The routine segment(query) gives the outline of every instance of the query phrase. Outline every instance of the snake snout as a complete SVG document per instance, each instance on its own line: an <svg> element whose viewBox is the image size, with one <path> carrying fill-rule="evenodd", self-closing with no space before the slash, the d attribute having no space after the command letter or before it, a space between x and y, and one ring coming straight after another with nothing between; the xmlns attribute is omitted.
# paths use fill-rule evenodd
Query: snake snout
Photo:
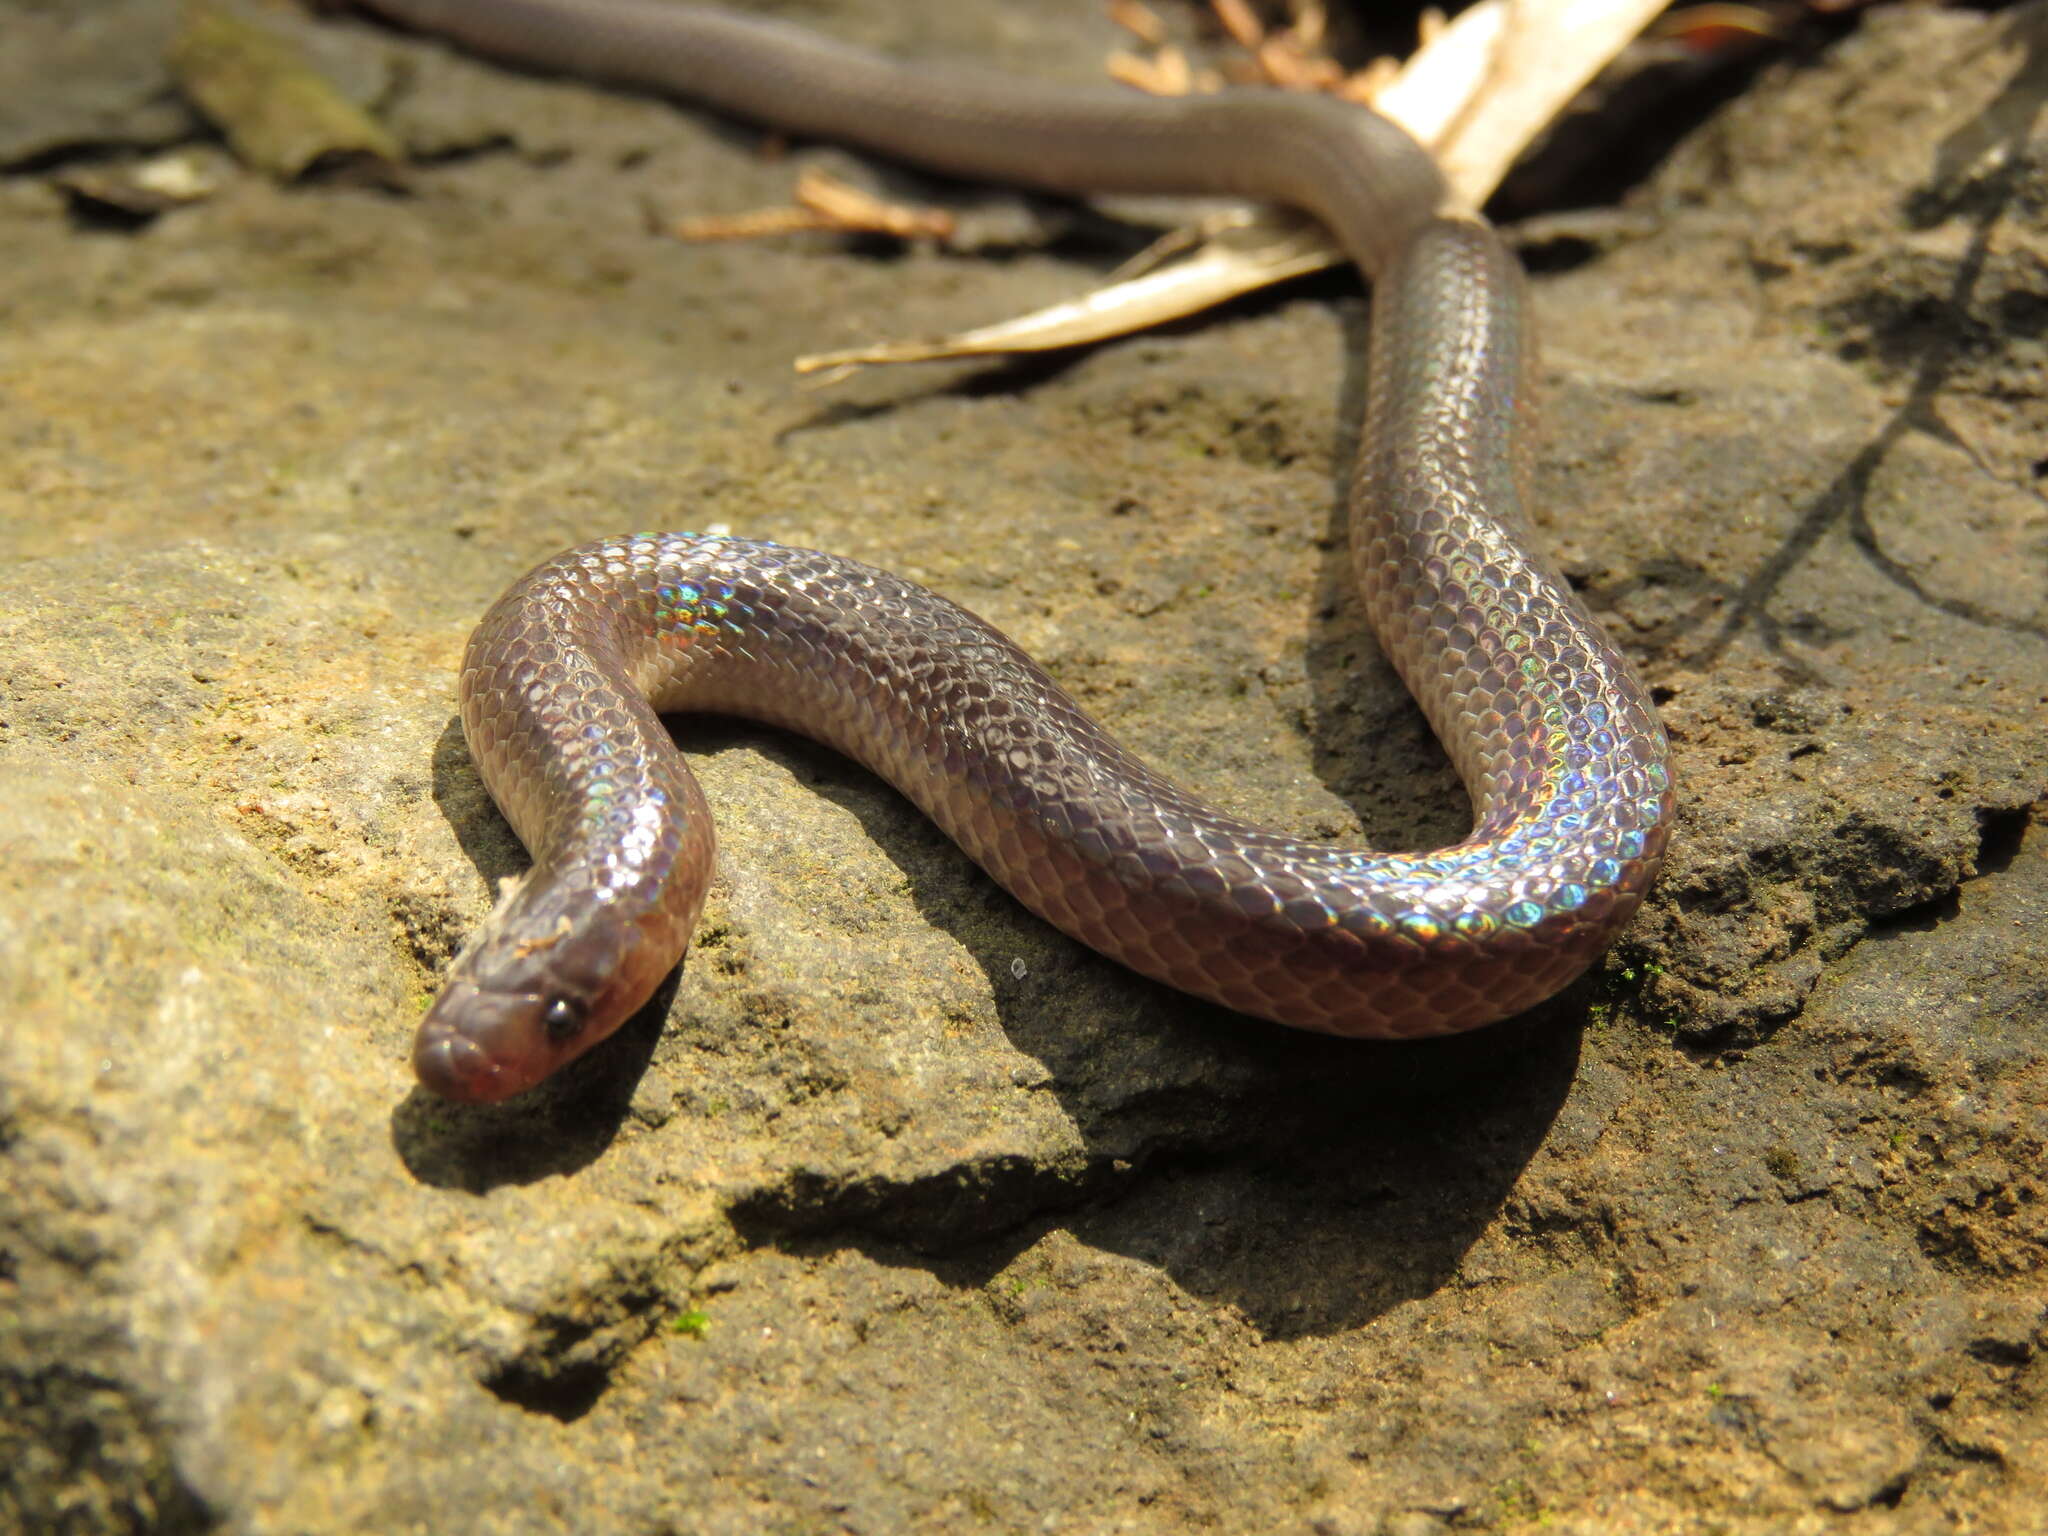
<svg viewBox="0 0 2048 1536"><path fill-rule="evenodd" d="M559 1052L549 1045L546 1020L547 1000L534 995L494 993L459 980L450 984L424 1016L415 1041L414 1068L421 1084L436 1095L456 1102L489 1103L508 1098L536 1084L559 1064Z"/></svg>

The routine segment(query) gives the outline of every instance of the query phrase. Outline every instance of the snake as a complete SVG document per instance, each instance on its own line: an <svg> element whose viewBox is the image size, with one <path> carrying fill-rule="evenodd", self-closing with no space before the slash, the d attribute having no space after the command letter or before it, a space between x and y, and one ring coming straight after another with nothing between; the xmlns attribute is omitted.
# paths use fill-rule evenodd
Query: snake
<svg viewBox="0 0 2048 1536"><path fill-rule="evenodd" d="M1645 685L1538 544L1530 514L1534 353L1521 265L1487 221L1455 201L1431 155L1383 115L1327 96L1254 88L1169 98L904 61L767 18L657 0L359 0L390 21L517 66L669 95L789 134L839 142L951 177L1055 192L1226 195L1288 205L1321 220L1373 286L1364 416L1344 498L1349 561L1370 626L1466 785L1474 822L1465 840L1434 851L1384 851L1307 841L1221 812L1123 749L1018 645L949 599L853 559L724 534L640 533L580 545L517 579L474 629L462 661L458 706L471 759L532 862L454 959L418 1027L412 1062L423 1088L454 1101L493 1102L529 1090L616 1030L684 959L715 864L711 812L663 717L703 711L800 732L848 756L903 794L1027 908L1083 944L1168 987L1278 1024L1343 1036L1404 1039L1471 1029L1529 1009L1580 976L1638 910L1664 855L1676 807L1666 738Z"/></svg>

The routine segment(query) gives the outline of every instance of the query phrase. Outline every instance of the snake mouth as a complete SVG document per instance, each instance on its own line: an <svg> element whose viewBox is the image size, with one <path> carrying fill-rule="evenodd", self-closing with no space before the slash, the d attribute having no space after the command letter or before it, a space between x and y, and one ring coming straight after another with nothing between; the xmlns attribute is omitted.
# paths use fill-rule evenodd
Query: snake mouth
<svg viewBox="0 0 2048 1536"><path fill-rule="evenodd" d="M547 1001L538 995L490 992L467 982L454 982L436 1000L420 1024L412 1059L419 1082L437 1096L460 1103L494 1103L510 1098L536 1085L560 1064L561 1051L549 1048L543 1021Z"/></svg>

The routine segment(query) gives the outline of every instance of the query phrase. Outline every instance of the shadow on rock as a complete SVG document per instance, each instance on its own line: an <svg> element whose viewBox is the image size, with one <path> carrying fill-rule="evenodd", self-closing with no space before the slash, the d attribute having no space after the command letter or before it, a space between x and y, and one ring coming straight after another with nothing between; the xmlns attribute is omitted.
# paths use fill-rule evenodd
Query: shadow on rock
<svg viewBox="0 0 2048 1536"><path fill-rule="evenodd" d="M1554 1006L1492 1029L1443 1041L1381 1044L1289 1036L1209 1009L1256 1063L1242 1072L1237 1096L1201 1102L1190 1092L1180 1107L1196 1111L1174 1134L1140 1131L1120 1110L1091 1105L1089 1091L1052 1084L1087 1144L1082 1167L1061 1172L1024 1159L966 1163L919 1183L785 1184L734 1205L728 1215L750 1242L808 1254L851 1248L889 1266L917 1265L959 1290L982 1289L1050 1231L1064 1226L1081 1244L1158 1269L1190 1295L1234 1308L1268 1339L1340 1334L1440 1288L1491 1225L1551 1127L1574 1078L1581 1035L1563 1024L1569 1007ZM1033 1019L1004 1016L1011 1036L1036 1032Z"/></svg>
<svg viewBox="0 0 2048 1536"><path fill-rule="evenodd" d="M498 812L470 754L459 715L451 716L436 740L431 762L431 796L456 838L461 851L491 889L523 872L532 862L509 825Z"/></svg>
<svg viewBox="0 0 2048 1536"><path fill-rule="evenodd" d="M1101 960L1060 937L983 877L948 841L905 831L916 813L876 779L811 743L778 735L751 743L857 819L902 873L923 919L958 943L986 975L1005 1036L1045 1069L1038 1086L1055 1097L1084 1144L1073 1160L997 1155L963 1159L920 1179L794 1173L739 1199L727 1214L749 1242L810 1252L846 1247L925 1267L952 1286L981 1287L1051 1226L1066 1225L1090 1245L1159 1267L1191 1294L1235 1306L1269 1337L1343 1331L1441 1285L1491 1223L1551 1126L1575 1076L1587 985L1517 1019L1466 1035L1416 1042L1370 1042L1301 1034L1200 1002ZM1019 973L1020 950L1037 957Z"/></svg>
<svg viewBox="0 0 2048 1536"><path fill-rule="evenodd" d="M1580 1034L1565 1021L1574 1010L1555 1006L1490 1029L1439 1041L1392 1043L1286 1039L1265 1051L1263 1094L1236 1106L1255 1136L1168 1167L1127 1200L1088 1213L1071 1224L1080 1241L1161 1269L1189 1294L1233 1306L1268 1338L1343 1333L1451 1281L1471 1246L1494 1224L1564 1102L1577 1066Z"/></svg>

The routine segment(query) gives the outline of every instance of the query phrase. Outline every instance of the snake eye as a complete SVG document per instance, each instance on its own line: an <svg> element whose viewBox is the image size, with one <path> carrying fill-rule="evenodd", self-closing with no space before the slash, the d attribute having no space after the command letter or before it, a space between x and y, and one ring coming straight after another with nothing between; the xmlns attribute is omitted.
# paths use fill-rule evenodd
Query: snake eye
<svg viewBox="0 0 2048 1536"><path fill-rule="evenodd" d="M558 997L549 1003L542 1015L542 1024L547 1035L552 1042L559 1044L571 1039L582 1030L584 1023L584 1012L581 1006L567 999Z"/></svg>

